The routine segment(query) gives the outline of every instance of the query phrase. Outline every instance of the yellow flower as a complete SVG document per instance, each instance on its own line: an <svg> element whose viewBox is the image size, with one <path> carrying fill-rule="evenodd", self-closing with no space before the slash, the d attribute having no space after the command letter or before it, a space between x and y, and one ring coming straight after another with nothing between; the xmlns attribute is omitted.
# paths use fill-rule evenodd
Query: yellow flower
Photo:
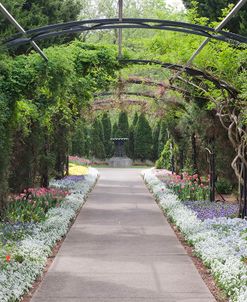
<svg viewBox="0 0 247 302"><path fill-rule="evenodd" d="M73 163L69 163L69 175L84 175L88 174L88 167L86 167L81 165L77 165Z"/></svg>

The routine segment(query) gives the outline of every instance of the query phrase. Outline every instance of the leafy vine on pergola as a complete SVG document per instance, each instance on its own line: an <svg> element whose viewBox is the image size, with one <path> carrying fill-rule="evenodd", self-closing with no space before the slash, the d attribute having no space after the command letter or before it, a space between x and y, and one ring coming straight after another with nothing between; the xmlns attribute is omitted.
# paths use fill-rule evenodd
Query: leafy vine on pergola
<svg viewBox="0 0 247 302"><path fill-rule="evenodd" d="M169 88L177 90L183 93L186 98L192 97L188 90L183 88L185 84L189 86L201 95L208 98L211 103L215 106L218 115L223 126L227 129L229 138L234 147L236 152L236 156L232 162L232 166L239 181L240 187L240 211L242 216L247 216L247 163L247 134L246 125L242 123L243 107L242 100L239 98L237 90L233 87L225 82L216 78L212 75L200 70L193 69L186 66L163 63L155 61L138 60L131 63L146 64L159 64L163 67L175 70L178 72L170 82ZM44 26L36 29L29 30L24 33L17 34L5 41L7 47L14 47L30 43L37 46L36 42L47 38L56 37L61 35L79 33L86 31L105 30L117 29L121 30L127 28L162 30L173 31L202 36L208 38L235 44L247 43L247 37L245 37L221 30L216 30L207 26L203 26L195 24L165 20L124 18L84 20ZM207 83L208 81L214 84L216 88L221 91L221 96L216 99L210 93ZM173 84L178 83L178 87ZM243 197L245 201L243 205Z"/></svg>

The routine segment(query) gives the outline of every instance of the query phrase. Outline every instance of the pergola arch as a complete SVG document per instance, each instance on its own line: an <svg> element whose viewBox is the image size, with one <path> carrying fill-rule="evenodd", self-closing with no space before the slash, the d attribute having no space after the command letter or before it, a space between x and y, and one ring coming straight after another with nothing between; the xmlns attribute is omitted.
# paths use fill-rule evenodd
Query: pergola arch
<svg viewBox="0 0 247 302"><path fill-rule="evenodd" d="M243 43L247 43L247 37L221 30L217 31L213 28L205 26L183 22L155 19L131 18L123 18L121 21L117 18L112 18L110 19L96 19L76 21L49 25L34 29L27 30L24 35L20 33L13 36L6 41L6 46L17 46L41 40L52 37L56 37L61 35L79 33L86 31L104 30L133 28L140 29L153 29L171 31L179 32L201 36L208 38L230 43L232 42Z"/></svg>
<svg viewBox="0 0 247 302"><path fill-rule="evenodd" d="M247 43L247 37L242 36L221 30L221 27L214 29L207 26L167 20L151 19L123 18L120 15L119 18L107 19L97 19L77 21L60 24L54 24L26 31L22 30L22 34L16 34L5 42L7 47L17 46L31 43L45 59L47 59L45 55L37 46L35 42L52 37L56 37L65 34L81 33L85 31L104 30L119 29L119 31L126 28L147 29L173 31L202 36L207 38L189 60L190 64L194 58L210 39L238 44L241 43ZM232 128L225 126L228 131L228 135L237 153L232 166L246 194L247 190L247 180L243 173L243 166L245 169L245 173L247 176L246 144L242 138L246 136L246 129L243 129L238 119L239 112L235 113L235 107L232 111L232 106L229 107L229 101L237 100L238 94L235 89L223 81L216 79L212 76L199 70L196 73L185 66L177 65L172 64L174 70L179 69L179 73L175 78L193 87L203 94L208 91L199 85L181 77L181 74L185 72L191 75L199 81L201 76L206 80L213 82L216 86L222 90L222 96L226 90L228 93L224 103L218 109L218 114L223 125L224 125L223 117L227 115ZM243 213L246 217L247 201L245 193L245 205ZM237 135L233 136L229 135L229 131L236 130ZM231 112L222 115L226 106ZM178 91L178 86L173 88ZM225 19L220 23L224 24ZM185 94L190 91L184 91ZM121 45L119 39L119 46ZM234 13L232 11L230 15Z"/></svg>
<svg viewBox="0 0 247 302"><path fill-rule="evenodd" d="M185 73L190 76L195 78L201 81L203 80L207 80L213 83L217 88L225 90L233 97L237 97L238 93L237 89L235 88L225 81L219 79L209 73L196 68L189 67L184 65L163 62L156 60L133 59L121 59L120 62L124 65L132 64L145 65L158 65L162 67L163 68L177 72ZM170 82L170 88L174 90L176 90L176 88Z"/></svg>

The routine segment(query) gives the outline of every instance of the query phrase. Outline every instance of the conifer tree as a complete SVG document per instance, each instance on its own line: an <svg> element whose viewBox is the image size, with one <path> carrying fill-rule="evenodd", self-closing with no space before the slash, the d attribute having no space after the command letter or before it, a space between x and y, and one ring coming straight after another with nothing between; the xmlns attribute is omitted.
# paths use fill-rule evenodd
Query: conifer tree
<svg viewBox="0 0 247 302"><path fill-rule="evenodd" d="M128 116L126 112L123 111L119 113L118 128L118 129L117 133L118 137L123 137L128 138L129 136L129 129Z"/></svg>
<svg viewBox="0 0 247 302"><path fill-rule="evenodd" d="M112 153L112 144L111 140L112 134L112 128L111 121L109 115L105 112L103 115L101 120L103 128L104 136L104 145L105 149L106 157L110 157Z"/></svg>
<svg viewBox="0 0 247 302"><path fill-rule="evenodd" d="M153 160L157 160L159 156L159 141L160 127L160 123L161 125L160 121L158 121L153 131L152 135L153 139L153 143L152 154Z"/></svg>
<svg viewBox="0 0 247 302"><path fill-rule="evenodd" d="M133 159L135 159L135 152L134 148L135 140L135 128L138 121L138 114L136 111L135 113L132 124L129 130L129 156Z"/></svg>
<svg viewBox="0 0 247 302"><path fill-rule="evenodd" d="M101 122L99 123L100 122L96 119L93 124L92 128L91 139L91 152L92 156L98 159L105 159L105 151L104 146L101 135L102 135L102 126Z"/></svg>
<svg viewBox="0 0 247 302"><path fill-rule="evenodd" d="M135 132L135 141L134 146L135 154L135 158L142 160L142 161L148 159L152 159L152 131L148 121L145 116L143 112L139 117L136 127Z"/></svg>
<svg viewBox="0 0 247 302"><path fill-rule="evenodd" d="M158 158L161 154L161 153L163 150L165 144L168 139L167 128L167 124L165 120L162 120L160 126L160 130L158 142Z"/></svg>
<svg viewBox="0 0 247 302"><path fill-rule="evenodd" d="M135 159L134 145L135 139L135 128L133 124L132 124L129 130L129 157L133 159Z"/></svg>
<svg viewBox="0 0 247 302"><path fill-rule="evenodd" d="M121 138L129 138L129 128L128 117L127 112L121 111L119 114L118 123L117 128L118 126L116 133L116 137ZM129 155L129 142L125 142L125 150L128 157Z"/></svg>
<svg viewBox="0 0 247 302"><path fill-rule="evenodd" d="M98 118L97 117L96 121L99 133L99 137L102 143L104 144L105 139L104 135L104 131L102 123L100 119Z"/></svg>
<svg viewBox="0 0 247 302"><path fill-rule="evenodd" d="M113 126L112 132L112 136L113 138L117 137L118 126L119 125L115 122Z"/></svg>
<svg viewBox="0 0 247 302"><path fill-rule="evenodd" d="M132 125L135 126L136 126L136 125L138 121L138 119L139 117L137 112L136 111L134 116Z"/></svg>
<svg viewBox="0 0 247 302"><path fill-rule="evenodd" d="M86 137L87 135L84 123L82 120L78 120L76 123L73 135L72 136L72 155L83 156L87 155L85 153Z"/></svg>

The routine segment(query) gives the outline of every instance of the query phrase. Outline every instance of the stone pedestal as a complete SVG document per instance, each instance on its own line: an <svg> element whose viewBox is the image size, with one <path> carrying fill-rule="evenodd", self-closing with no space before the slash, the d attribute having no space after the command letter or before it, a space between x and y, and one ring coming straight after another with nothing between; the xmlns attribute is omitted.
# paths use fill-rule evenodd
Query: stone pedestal
<svg viewBox="0 0 247 302"><path fill-rule="evenodd" d="M126 157L113 157L108 160L108 163L110 167L119 168L127 168L132 166L133 162L130 158Z"/></svg>

